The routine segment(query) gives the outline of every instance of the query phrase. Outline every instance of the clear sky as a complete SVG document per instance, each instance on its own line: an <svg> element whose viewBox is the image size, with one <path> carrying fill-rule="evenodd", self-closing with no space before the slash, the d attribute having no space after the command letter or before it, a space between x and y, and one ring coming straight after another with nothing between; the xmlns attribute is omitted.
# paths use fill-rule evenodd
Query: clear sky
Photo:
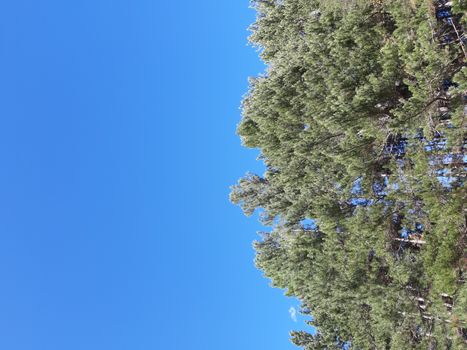
<svg viewBox="0 0 467 350"><path fill-rule="evenodd" d="M246 219L228 200L228 187L248 170L262 172L256 151L243 149L234 129L240 118L239 103L247 88L247 78L264 70L254 50L246 45L247 27L255 17L246 0L167 1L149 0L13 0L0 3L0 349L15 350L258 350L295 349L288 341L288 331L301 326L289 317L289 308L298 304L270 286L254 267L251 244L260 228L255 218Z"/></svg>

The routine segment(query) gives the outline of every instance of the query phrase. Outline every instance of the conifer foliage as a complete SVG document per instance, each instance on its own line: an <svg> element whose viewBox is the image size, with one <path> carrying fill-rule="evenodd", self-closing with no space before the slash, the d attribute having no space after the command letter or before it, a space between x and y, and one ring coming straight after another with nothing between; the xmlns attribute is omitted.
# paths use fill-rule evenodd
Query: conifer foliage
<svg viewBox="0 0 467 350"><path fill-rule="evenodd" d="M247 216L259 210L262 223L271 228L254 244L257 266L272 281L272 285L301 300L303 313L310 316L310 332L291 332L292 342L305 349L465 349L467 339L467 250L466 188L467 60L467 1L385 0L255 0L250 2L257 12L257 20L252 26L250 40L267 66L266 72L250 81L250 88L242 104L242 118L237 131L244 146L259 149L267 170L263 175L249 173L231 188L231 201L240 206Z"/></svg>

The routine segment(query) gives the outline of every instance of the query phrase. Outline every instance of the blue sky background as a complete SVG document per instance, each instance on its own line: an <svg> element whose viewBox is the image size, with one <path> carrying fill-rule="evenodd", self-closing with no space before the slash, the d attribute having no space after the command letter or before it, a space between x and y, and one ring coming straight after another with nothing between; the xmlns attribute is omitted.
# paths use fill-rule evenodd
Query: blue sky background
<svg viewBox="0 0 467 350"><path fill-rule="evenodd" d="M13 0L0 3L0 348L11 350L137 350L292 349L287 332L301 325L292 321L287 310L298 303L268 286L268 281L254 268L251 244L260 228L254 218L245 219L238 208L228 203L228 187L248 170L262 172L261 164L255 161L257 151L243 149L234 131L239 119L240 98L247 91L247 78L264 70L254 50L246 45L247 28L255 16L246 1L79 0Z"/></svg>

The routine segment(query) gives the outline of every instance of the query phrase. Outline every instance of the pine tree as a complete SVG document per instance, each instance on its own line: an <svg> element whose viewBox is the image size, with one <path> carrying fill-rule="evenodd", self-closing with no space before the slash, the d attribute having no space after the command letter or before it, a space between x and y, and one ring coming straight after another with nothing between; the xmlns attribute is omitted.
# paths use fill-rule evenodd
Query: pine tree
<svg viewBox="0 0 467 350"><path fill-rule="evenodd" d="M242 104L242 119L237 130L244 146L259 149L267 170L263 176L248 174L232 187L231 202L240 205L247 216L259 210L263 224L273 227L254 246L257 253L255 263L276 287L301 300L304 312L313 318L309 323L317 331L313 335L303 331L291 333L293 343L306 349L426 349L463 348L467 337L465 270L467 266L467 235L465 175L467 76L465 45L462 41L467 16L463 16L467 6L464 0L455 0L450 8L444 1L406 0L350 0L346 1L298 0L252 0L258 14L249 38L268 67L263 74L250 80L250 89ZM316 226L305 227L304 219L312 219Z"/></svg>

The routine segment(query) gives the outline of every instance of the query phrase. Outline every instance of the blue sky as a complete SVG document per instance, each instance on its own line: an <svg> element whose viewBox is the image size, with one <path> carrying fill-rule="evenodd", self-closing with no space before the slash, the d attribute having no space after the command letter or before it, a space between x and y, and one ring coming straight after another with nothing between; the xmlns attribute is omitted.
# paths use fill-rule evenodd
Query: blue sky
<svg viewBox="0 0 467 350"><path fill-rule="evenodd" d="M239 118L240 98L247 90L247 78L264 70L254 50L246 45L247 27L255 17L246 0L234 1L80 0L18 0L0 2L0 162L0 348L11 350L131 350L292 349L287 332L301 325L292 321L287 310L298 303L271 287L254 267L251 243L260 227L254 218L247 219L228 200L228 187L247 171L261 172L261 164L255 160L257 151L243 149L234 131Z"/></svg>

